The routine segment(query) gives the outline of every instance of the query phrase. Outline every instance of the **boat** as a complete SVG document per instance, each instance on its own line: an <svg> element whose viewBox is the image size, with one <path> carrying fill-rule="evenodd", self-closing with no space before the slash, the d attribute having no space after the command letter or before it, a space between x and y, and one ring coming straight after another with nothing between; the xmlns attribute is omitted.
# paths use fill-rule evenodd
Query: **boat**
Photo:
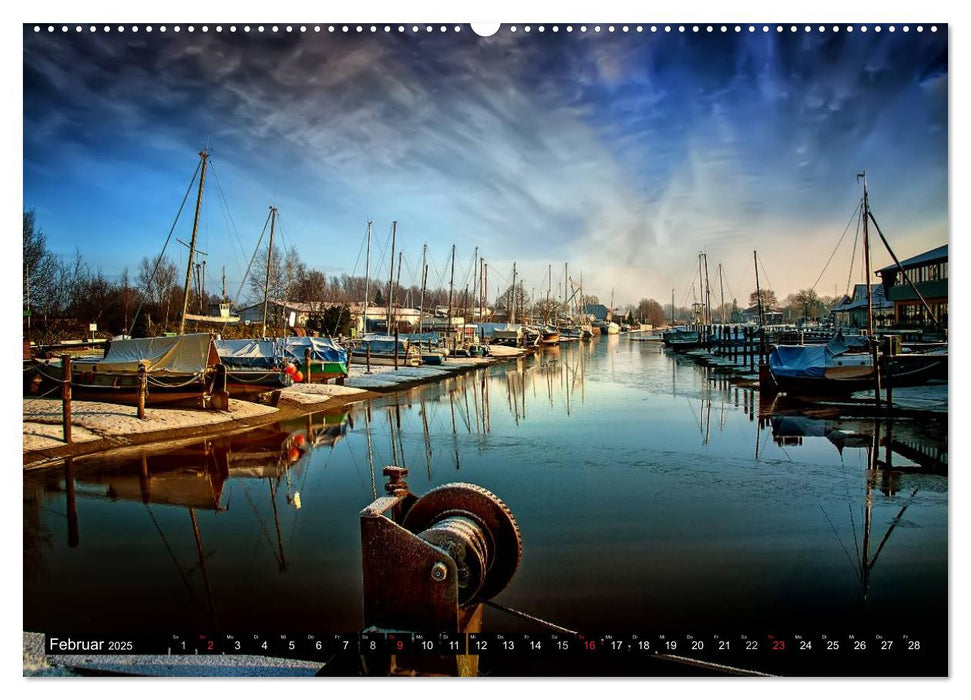
<svg viewBox="0 0 971 700"><path fill-rule="evenodd" d="M71 365L71 382L72 396L76 399L137 405L140 384L139 366L144 365L147 378L146 405L180 403L202 406L208 405L215 391L225 391L216 387L217 366L221 363L212 338L208 332L167 337L112 340L103 358L76 358ZM62 380L60 362L35 362L33 369L40 377L38 392L43 393Z"/></svg>
<svg viewBox="0 0 971 700"><path fill-rule="evenodd" d="M873 388L876 378L872 352L851 351L839 335L825 345L779 345L774 347L769 357L769 368L772 378L779 390L789 395L812 396L844 395ZM902 387L923 385L947 370L947 352L888 356L880 365L880 384L885 387Z"/></svg>
<svg viewBox="0 0 971 700"><path fill-rule="evenodd" d="M285 388L292 384L292 379L284 370L289 359L280 344L272 340L235 339L223 340L218 339L213 341L220 360L226 369L227 390L233 398L255 399L268 392Z"/></svg>
<svg viewBox="0 0 971 700"><path fill-rule="evenodd" d="M841 331L825 345L776 345L770 354L768 370L777 388L786 394L805 396L820 396L849 393L883 387L902 387L923 385L934 379L946 379L948 358L946 346L925 352L893 353L882 357L876 365L878 339L873 323L870 261L869 222L873 223L892 258L900 265L892 249L881 231L869 207L866 172L856 175L863 184L863 195L860 206L860 217L863 223L863 231L868 321L867 335L844 337ZM905 277L932 318L936 319L917 287ZM864 346L855 352L848 344L850 340Z"/></svg>
<svg viewBox="0 0 971 700"><path fill-rule="evenodd" d="M416 346L420 354L422 364L433 365L442 365L446 361L450 354L449 348L444 343L442 334L435 332L427 332L423 333L414 333L398 336L409 341L414 346Z"/></svg>
<svg viewBox="0 0 971 700"><path fill-rule="evenodd" d="M421 354L418 348L411 344L407 339L398 337L397 344L394 336L374 334L367 334L361 339L352 356L352 363L361 364L411 366L417 366L421 364Z"/></svg>
<svg viewBox="0 0 971 700"><path fill-rule="evenodd" d="M670 348L675 351L682 351L701 348L704 347L704 343L698 331L693 331L685 329L672 329L662 334L662 339L665 346Z"/></svg>
<svg viewBox="0 0 971 700"><path fill-rule="evenodd" d="M308 369L303 366L306 360L306 350L311 350L310 365L310 376L312 380L324 381L334 378L345 378L348 373L348 353L345 348L330 338L302 336L294 336L278 339L284 351L305 375Z"/></svg>
<svg viewBox="0 0 971 700"><path fill-rule="evenodd" d="M560 332L558 329L547 326L540 331L540 344L544 346L549 346L558 345L560 342Z"/></svg>
<svg viewBox="0 0 971 700"><path fill-rule="evenodd" d="M504 324L494 328L489 340L490 344L511 347L521 347L523 343L523 329L521 325L517 324Z"/></svg>
<svg viewBox="0 0 971 700"><path fill-rule="evenodd" d="M656 343L664 343L664 337L662 333L658 331L645 332L643 331L638 331L631 334L630 340L634 341Z"/></svg>
<svg viewBox="0 0 971 700"><path fill-rule="evenodd" d="M611 321L605 323L601 326L601 330L602 334L607 335L614 335L619 334L620 330L620 326L616 323Z"/></svg>

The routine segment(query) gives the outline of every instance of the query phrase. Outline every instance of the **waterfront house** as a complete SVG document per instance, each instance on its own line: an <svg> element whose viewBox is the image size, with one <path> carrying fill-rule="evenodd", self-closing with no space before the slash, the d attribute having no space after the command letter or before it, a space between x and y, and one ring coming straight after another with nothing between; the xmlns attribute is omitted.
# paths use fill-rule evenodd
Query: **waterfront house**
<svg viewBox="0 0 971 700"><path fill-rule="evenodd" d="M741 323L758 325L760 320L759 307L755 305L740 311L739 316ZM763 313L766 325L772 325L782 323L783 312L779 310L768 309L764 309Z"/></svg>
<svg viewBox="0 0 971 700"><path fill-rule="evenodd" d="M866 284L855 284L852 296L846 294L831 310L831 319L834 325L839 328L868 328L868 314L866 290ZM894 318L894 304L886 299L883 286L879 284L872 284L871 289L874 324L876 328L888 325Z"/></svg>
<svg viewBox="0 0 971 700"><path fill-rule="evenodd" d="M607 323L613 320L613 313L604 304L589 304L584 307L584 312L588 317L592 317L592 321L596 324L601 323Z"/></svg>
<svg viewBox="0 0 971 700"><path fill-rule="evenodd" d="M943 328L947 328L948 306L948 244L939 247L910 258L901 261L901 266L929 306ZM914 289L904 278L896 264L877 270L876 274L881 277L883 290L888 301L892 303L895 325L899 327L922 328L933 324Z"/></svg>

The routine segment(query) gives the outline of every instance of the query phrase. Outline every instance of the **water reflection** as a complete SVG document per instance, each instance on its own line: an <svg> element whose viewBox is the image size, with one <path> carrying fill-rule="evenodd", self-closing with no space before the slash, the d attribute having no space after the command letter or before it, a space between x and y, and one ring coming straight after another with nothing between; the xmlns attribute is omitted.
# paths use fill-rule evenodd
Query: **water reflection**
<svg viewBox="0 0 971 700"><path fill-rule="evenodd" d="M169 631L179 629L353 632L362 628L359 511L381 494L381 469L390 463L408 467L414 493L456 480L481 484L505 501L520 523L525 545L521 567L499 602L570 628L592 632L688 631L787 627L913 625L946 622L947 554L946 423L943 429L900 421L878 432L839 416L796 416L767 412L754 389L651 345L615 337L571 345L371 400L338 415L317 414L276 426L123 458L77 460L60 471L24 476L25 629ZM486 631L530 631L531 623L491 610L483 624ZM859 562L866 562L866 596L861 599ZM887 468L868 468L874 454ZM874 534L863 547L863 523ZM857 563L847 571L847 551Z"/></svg>

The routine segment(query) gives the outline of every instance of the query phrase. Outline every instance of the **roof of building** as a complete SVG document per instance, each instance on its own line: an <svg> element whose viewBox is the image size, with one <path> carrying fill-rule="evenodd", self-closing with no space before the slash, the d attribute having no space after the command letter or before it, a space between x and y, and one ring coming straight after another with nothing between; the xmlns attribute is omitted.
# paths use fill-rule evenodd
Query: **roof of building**
<svg viewBox="0 0 971 700"><path fill-rule="evenodd" d="M862 283L854 285L854 291L852 297L845 295L840 302L832 307L831 312L846 312L856 310L864 310L867 308L866 289L866 284ZM872 303L874 308L884 309L893 307L893 303L886 299L883 285L879 284L871 284Z"/></svg>
<svg viewBox="0 0 971 700"><path fill-rule="evenodd" d="M602 304L589 304L584 307L585 314L591 314L600 319L605 319L607 315L608 311L607 307Z"/></svg>
<svg viewBox="0 0 971 700"><path fill-rule="evenodd" d="M935 262L944 261L948 260L948 245L946 244L936 248L925 252L902 261L900 265L905 268L914 267L924 264ZM892 264L877 271L876 274L893 271L898 269L896 264Z"/></svg>

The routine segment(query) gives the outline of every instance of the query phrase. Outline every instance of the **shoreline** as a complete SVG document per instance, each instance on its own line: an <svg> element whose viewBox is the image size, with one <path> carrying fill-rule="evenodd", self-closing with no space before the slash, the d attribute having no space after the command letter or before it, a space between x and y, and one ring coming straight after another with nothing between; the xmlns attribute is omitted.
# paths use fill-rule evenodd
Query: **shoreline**
<svg viewBox="0 0 971 700"><path fill-rule="evenodd" d="M200 409L146 408L146 421L138 421L135 406L81 401L72 403L72 442L66 445L61 438L61 399L37 399L23 396L23 470L32 471L57 466L68 458L114 453L137 447L194 441L201 437L242 432L258 427L301 417L311 413L341 408L424 384L432 383L477 369L516 360L521 354L495 358L464 358L439 366L402 367L396 370L390 367L375 367L369 376L357 365L343 386L331 384L298 384L283 390L278 405L274 407L232 399L230 412L217 412Z"/></svg>

